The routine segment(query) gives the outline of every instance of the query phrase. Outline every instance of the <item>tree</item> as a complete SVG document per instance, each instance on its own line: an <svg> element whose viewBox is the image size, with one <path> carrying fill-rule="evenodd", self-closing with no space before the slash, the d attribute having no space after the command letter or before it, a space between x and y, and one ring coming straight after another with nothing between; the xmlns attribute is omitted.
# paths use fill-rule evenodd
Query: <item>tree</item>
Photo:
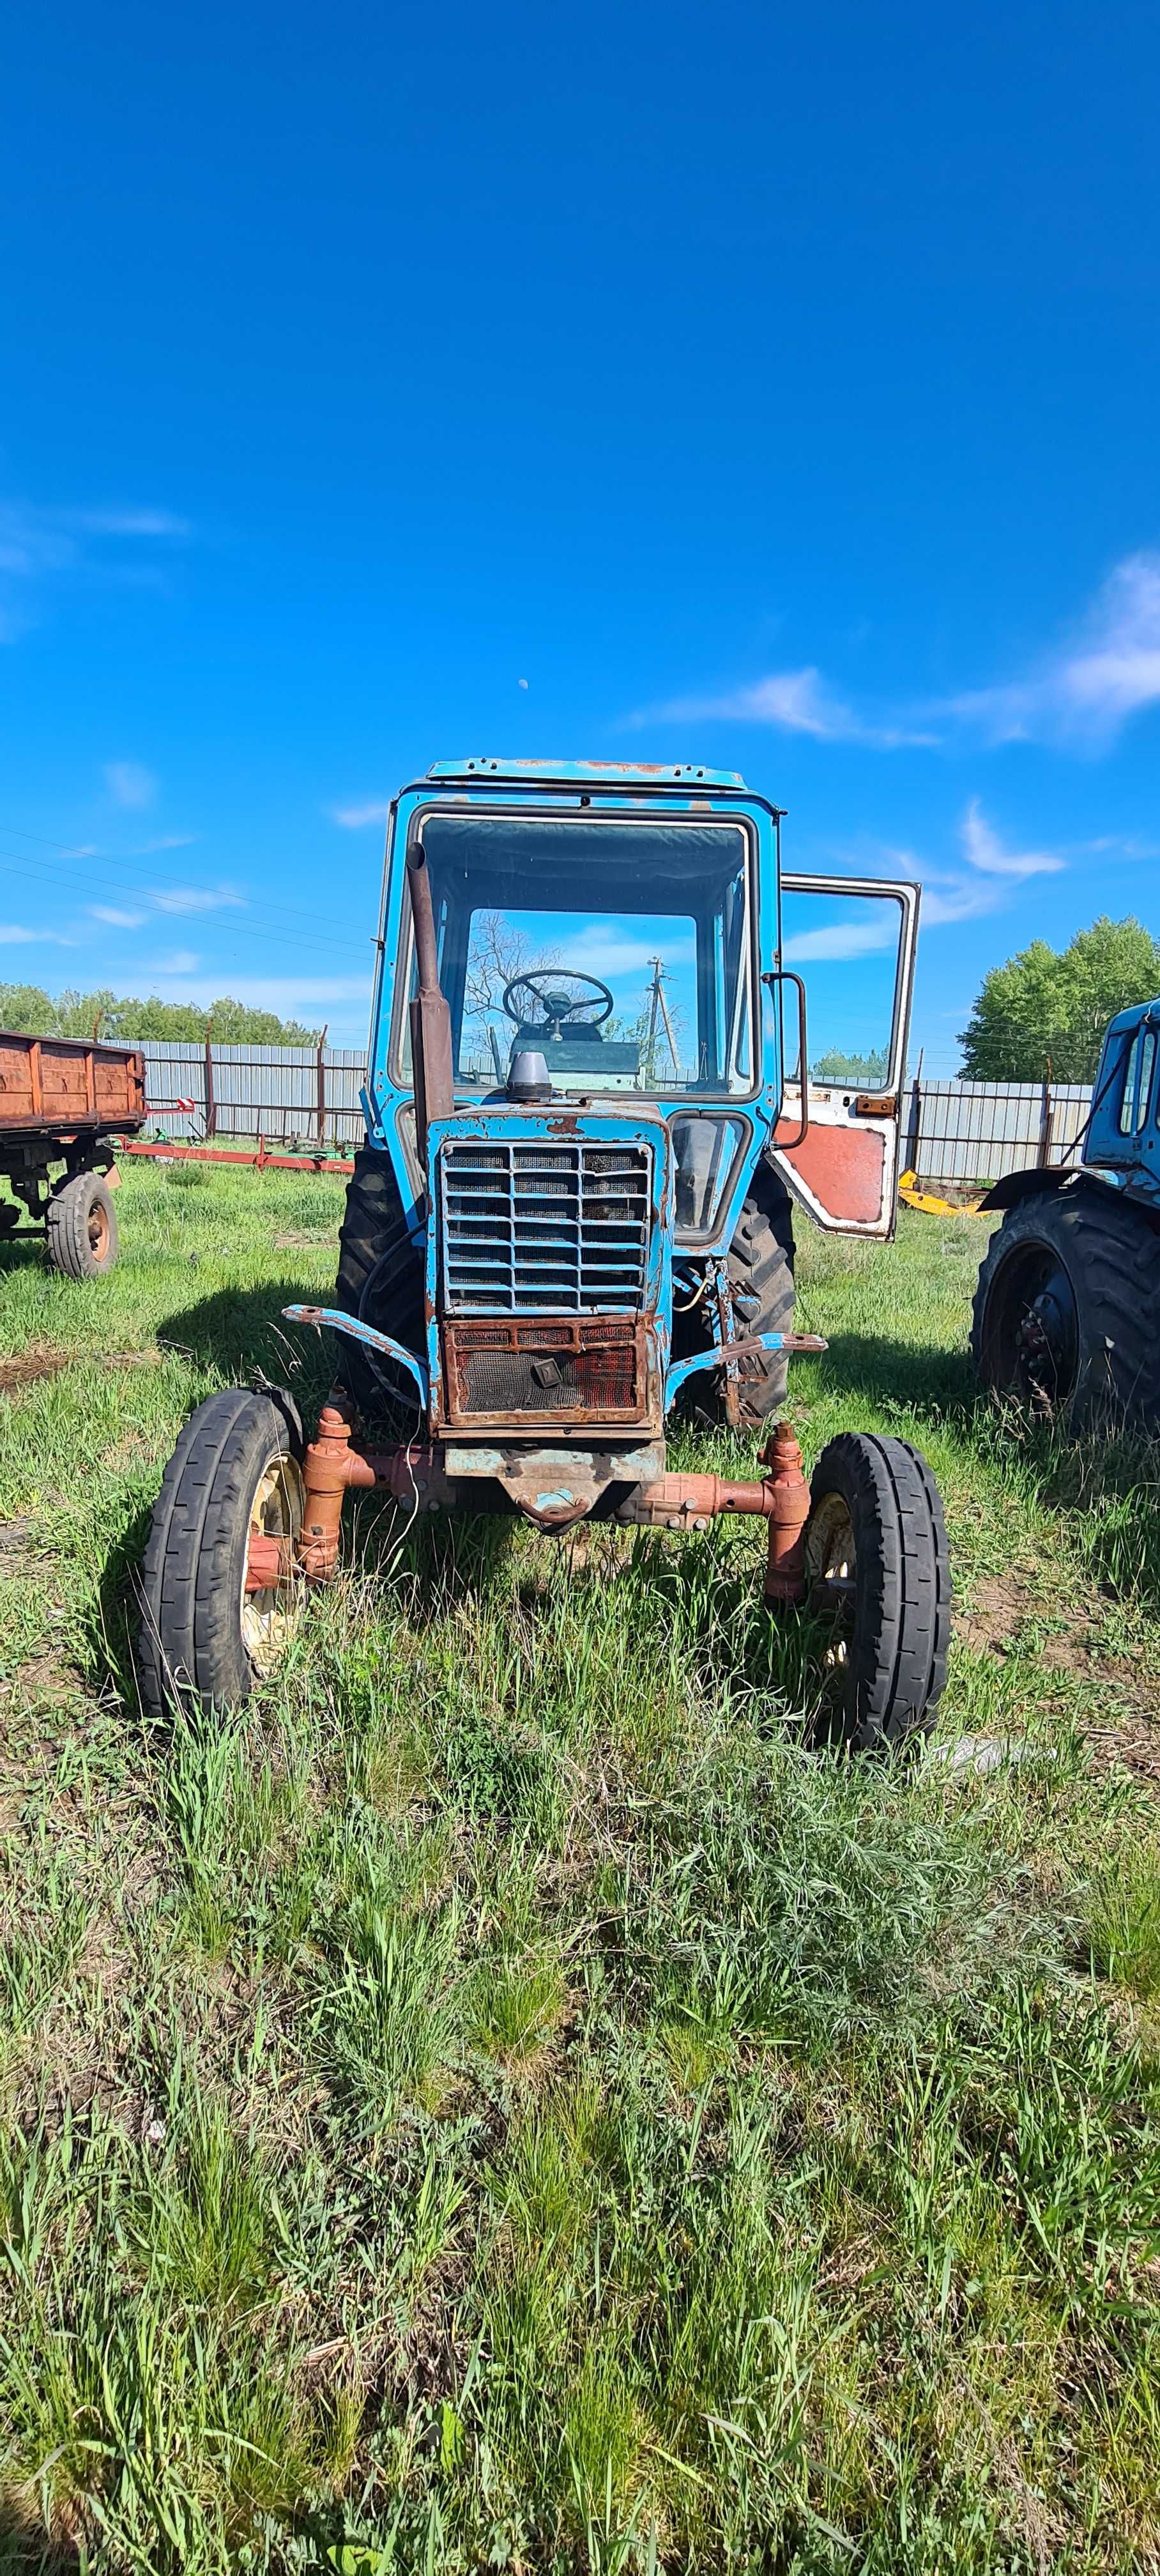
<svg viewBox="0 0 1160 2576"><path fill-rule="evenodd" d="M812 1079L823 1083L855 1085L867 1091L880 1090L886 1079L888 1061L886 1049L872 1050L864 1054L847 1054L837 1049L832 1049L812 1066Z"/></svg>
<svg viewBox="0 0 1160 2576"><path fill-rule="evenodd" d="M1081 1083L1093 1080L1107 1023L1122 1009L1154 998L1160 991L1160 946L1142 924L1131 915L1118 923L1103 915L1059 953L1041 939L986 976L959 1042L963 1050L962 1078L988 1081L1044 1079L1049 1067L1057 1081Z"/></svg>
<svg viewBox="0 0 1160 2576"><path fill-rule="evenodd" d="M23 1034L52 1034L54 1029L54 1008L47 994L43 989L29 984L0 983L0 1028Z"/></svg>
<svg viewBox="0 0 1160 2576"><path fill-rule="evenodd" d="M68 987L52 999L42 988L0 983L0 1026L22 1033L91 1039L95 1030L103 1040L129 1043L156 1040L202 1044L209 1026L217 1043L315 1047L319 1032L226 996L214 1001L206 1008L190 1003L165 1002L155 995L148 998L117 997L109 987L87 992Z"/></svg>

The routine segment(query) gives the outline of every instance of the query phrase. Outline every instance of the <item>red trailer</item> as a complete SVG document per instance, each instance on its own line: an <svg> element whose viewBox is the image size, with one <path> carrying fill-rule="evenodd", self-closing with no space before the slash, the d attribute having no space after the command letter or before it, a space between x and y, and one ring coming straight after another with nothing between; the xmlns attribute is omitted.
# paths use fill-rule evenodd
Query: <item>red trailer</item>
<svg viewBox="0 0 1160 2576"><path fill-rule="evenodd" d="M0 1170L12 1195L0 1202L0 1236L20 1229L22 1208L34 1229L43 1231L48 1262L67 1276L82 1278L107 1273L117 1257L118 1233L110 1187L116 1177L112 1139L139 1131L146 1117L144 1058L139 1048L0 1032Z"/></svg>

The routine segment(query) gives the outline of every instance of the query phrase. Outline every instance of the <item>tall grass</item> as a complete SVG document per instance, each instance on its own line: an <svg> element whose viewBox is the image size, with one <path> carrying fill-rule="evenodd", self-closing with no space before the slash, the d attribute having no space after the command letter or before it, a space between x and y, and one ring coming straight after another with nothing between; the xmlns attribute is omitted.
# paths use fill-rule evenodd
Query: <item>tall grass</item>
<svg viewBox="0 0 1160 2576"><path fill-rule="evenodd" d="M913 1220L896 1250L806 1243L802 1306L832 1346L795 1379L794 1408L808 1453L850 1421L921 1439L947 1493L961 1605L996 1641L957 1644L940 1733L1000 1743L996 1767L904 1759L864 1767L809 1750L817 1638L760 1608L760 1542L741 1526L682 1542L596 1529L558 1545L510 1523L426 1524L403 1537L374 1501L353 1514L341 1582L312 1602L277 1681L234 1719L145 1729L133 1692L124 1595L162 1463L184 1412L210 1386L259 1367L312 1399L326 1382L326 1354L286 1335L280 1305L330 1280L340 1193L324 1180L217 1174L194 1190L131 1171L122 1197L123 1267L96 1292L50 1278L10 1247L4 1330L63 1362L0 1408L0 1511L10 1523L0 1940L0 2562L155 2570L797 2570L1120 2570L1158 2565L1160 2106L1153 2060L1160 1952L1153 1792L1107 1759L1119 1712L1146 1727L1157 1675L1141 1452L1068 1453L977 1408L962 1351L978 1227ZM683 1455L746 1473L744 1444L681 1437Z"/></svg>

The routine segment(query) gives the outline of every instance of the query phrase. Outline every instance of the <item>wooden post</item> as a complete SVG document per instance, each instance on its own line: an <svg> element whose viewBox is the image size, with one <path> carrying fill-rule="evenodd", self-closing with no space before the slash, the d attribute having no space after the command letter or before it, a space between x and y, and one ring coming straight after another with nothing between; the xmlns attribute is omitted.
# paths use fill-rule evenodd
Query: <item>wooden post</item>
<svg viewBox="0 0 1160 2576"><path fill-rule="evenodd" d="M216 1133L216 1104L214 1090L211 1038L212 1022L208 1022L206 1030L205 1043L205 1102L206 1136L210 1140Z"/></svg>
<svg viewBox="0 0 1160 2576"><path fill-rule="evenodd" d="M326 1134L326 1098L324 1052L328 1024L324 1024L319 1037L317 1052L317 1125L320 1145L325 1146Z"/></svg>

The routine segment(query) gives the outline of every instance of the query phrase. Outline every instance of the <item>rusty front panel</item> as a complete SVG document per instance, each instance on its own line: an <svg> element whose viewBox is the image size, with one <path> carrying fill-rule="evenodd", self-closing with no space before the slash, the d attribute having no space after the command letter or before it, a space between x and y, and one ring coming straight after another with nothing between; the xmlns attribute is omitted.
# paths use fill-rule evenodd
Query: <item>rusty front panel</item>
<svg viewBox="0 0 1160 2576"><path fill-rule="evenodd" d="M30 1043L20 1036L0 1034L0 1125L7 1127L31 1125L33 1118L33 1104Z"/></svg>
<svg viewBox="0 0 1160 2576"><path fill-rule="evenodd" d="M92 1050L97 1117L103 1122L115 1121L123 1117L131 1120L143 1118L146 1112L144 1058L138 1049L128 1050L122 1053L96 1048Z"/></svg>
<svg viewBox="0 0 1160 2576"><path fill-rule="evenodd" d="M72 1041L44 1039L8 1032L0 1033L0 1130L44 1128L71 1134L88 1128L139 1124L145 1116L144 1058L138 1049L109 1049Z"/></svg>
<svg viewBox="0 0 1160 2576"><path fill-rule="evenodd" d="M47 1123L79 1127L89 1121L87 1063L88 1051L84 1046L41 1041L42 1114Z"/></svg>
<svg viewBox="0 0 1160 2576"><path fill-rule="evenodd" d="M503 1429L532 1426L646 1425L659 1402L651 1384L649 1333L645 1321L571 1314L530 1318L504 1316L444 1322L442 1336L447 1424L458 1428Z"/></svg>
<svg viewBox="0 0 1160 2576"><path fill-rule="evenodd" d="M881 1130L813 1121L798 1145L782 1146L782 1128L775 1129L773 1141L816 1201L832 1219L869 1226L879 1220L883 1210L885 1145ZM790 1122L785 1122L786 1133L797 1132Z"/></svg>

